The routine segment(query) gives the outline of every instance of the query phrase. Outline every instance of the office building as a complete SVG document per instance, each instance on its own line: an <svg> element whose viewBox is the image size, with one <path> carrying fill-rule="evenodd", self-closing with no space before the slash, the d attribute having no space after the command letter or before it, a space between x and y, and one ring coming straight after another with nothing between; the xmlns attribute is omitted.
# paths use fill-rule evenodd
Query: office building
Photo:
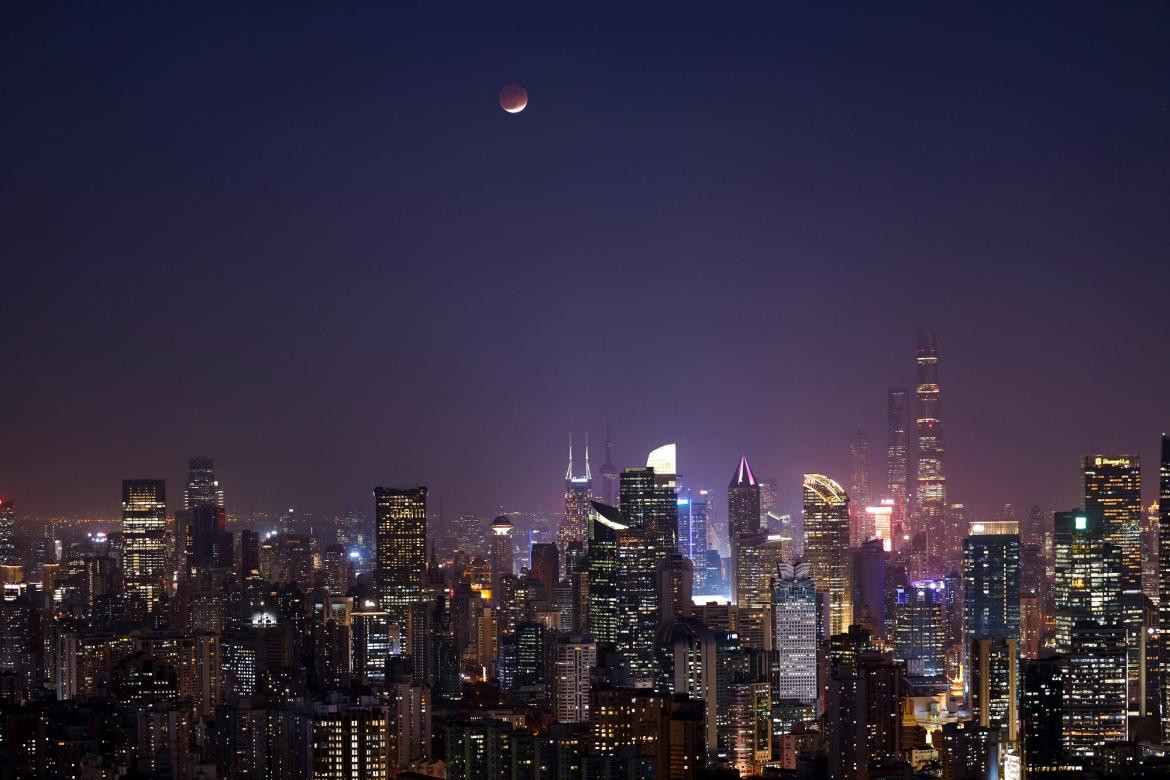
<svg viewBox="0 0 1170 780"><path fill-rule="evenodd" d="M937 677L945 674L945 630L943 606L946 584L943 580L913 581L907 586L899 586L896 590L894 658L906 665L907 673L914 676Z"/></svg>
<svg viewBox="0 0 1170 780"><path fill-rule="evenodd" d="M207 457L192 457L189 462L189 470L184 492L184 510L191 510L198 506L207 505L223 508L225 506L224 499L224 492L216 476L213 458Z"/></svg>
<svg viewBox="0 0 1170 780"><path fill-rule="evenodd" d="M1141 523L1142 519L1140 458L1135 455L1108 456L1090 455L1083 458L1084 506L1086 511L1100 516L1104 524L1105 540L1114 546L1121 558L1123 590L1141 590Z"/></svg>
<svg viewBox="0 0 1170 780"><path fill-rule="evenodd" d="M379 605L395 626L405 626L410 604L421 598L427 565L427 487L420 487L404 489L375 487L376 558L375 581Z"/></svg>
<svg viewBox="0 0 1170 780"><path fill-rule="evenodd" d="M167 584L166 495L164 480L124 480L122 484L122 545L124 585L127 598L140 599L148 611L153 611L163 594Z"/></svg>
<svg viewBox="0 0 1170 780"><path fill-rule="evenodd" d="M852 600L851 565L849 546L849 497L837 482L821 474L805 474L803 482L804 554L811 566L811 575L820 590L828 594L829 608L829 634L844 633L853 622Z"/></svg>
<svg viewBox="0 0 1170 780"><path fill-rule="evenodd" d="M586 540L590 506L593 497L592 484L588 452L588 443L586 443L584 476L574 475L572 441L570 436L569 447L569 459L566 471L564 487L564 515L557 536L557 545L563 562L567 549L572 542L582 542Z"/></svg>
<svg viewBox="0 0 1170 780"><path fill-rule="evenodd" d="M1109 540L1103 519L1099 514L1077 510L1054 513L1054 543L1055 575L1053 583L1055 614L1055 649L1062 654L1070 653L1072 629L1078 622L1089 621L1103 625L1119 623L1121 619L1121 561L1119 552Z"/></svg>

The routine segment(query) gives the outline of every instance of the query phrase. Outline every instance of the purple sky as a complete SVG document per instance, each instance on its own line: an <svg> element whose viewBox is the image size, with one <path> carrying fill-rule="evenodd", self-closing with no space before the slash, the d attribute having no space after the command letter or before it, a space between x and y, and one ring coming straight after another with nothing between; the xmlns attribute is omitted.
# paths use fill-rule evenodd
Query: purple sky
<svg viewBox="0 0 1170 780"><path fill-rule="evenodd" d="M859 422L873 439L875 482L884 478L886 387L913 384L916 330L931 327L939 335L949 497L988 510L1005 501L1056 508L1077 502L1079 455L1093 450L1141 453L1153 486L1158 433L1170 426L1170 8L1162 3L802 8L781 4L610 9L393 3L353 8L251 4L246 8L27 4L10 10L0 31L0 350L0 490L30 513L117 512L122 477L166 476L177 499L188 455L215 456L233 512L293 505L324 514L370 504L373 485L429 484L448 512L558 509L567 433L591 434L597 468L608 414L619 466L638 465L654 445L677 439L689 481L722 492L742 452L759 475L779 478L783 509L795 510L802 471L819 470L848 482L848 441ZM514 117L495 105L498 89L515 80L529 89L530 107Z"/></svg>

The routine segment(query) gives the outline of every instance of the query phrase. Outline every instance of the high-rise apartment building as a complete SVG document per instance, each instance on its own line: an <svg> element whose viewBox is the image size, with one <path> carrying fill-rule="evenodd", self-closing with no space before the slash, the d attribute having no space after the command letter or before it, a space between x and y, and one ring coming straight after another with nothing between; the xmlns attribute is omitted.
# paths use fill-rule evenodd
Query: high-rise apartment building
<svg viewBox="0 0 1170 780"><path fill-rule="evenodd" d="M777 661L773 699L778 704L783 700L792 700L815 713L818 695L817 674L817 606L816 583L811 577L811 564L806 561L794 565L787 563L780 565L774 587L774 645Z"/></svg>
<svg viewBox="0 0 1170 780"><path fill-rule="evenodd" d="M829 477L818 474L805 474L803 480L804 554L811 566L811 574L819 590L828 594L830 634L844 633L853 622L852 603L851 564L849 542L849 497L841 486Z"/></svg>
<svg viewBox="0 0 1170 780"><path fill-rule="evenodd" d="M551 655L551 700L553 717L559 723L580 723L588 721L589 715L591 670L597 666L598 658L597 645L592 636L572 633L556 633L550 637Z"/></svg>
<svg viewBox="0 0 1170 780"><path fill-rule="evenodd" d="M379 605L387 614L391 623L400 627L405 627L410 605L421 597L427 565L427 487L420 486L415 488L399 489L375 487L376 558L375 581Z"/></svg>
<svg viewBox="0 0 1170 780"><path fill-rule="evenodd" d="M122 528L123 572L127 597L142 599L148 611L152 611L163 594L167 579L166 506L165 480L124 480L122 484Z"/></svg>

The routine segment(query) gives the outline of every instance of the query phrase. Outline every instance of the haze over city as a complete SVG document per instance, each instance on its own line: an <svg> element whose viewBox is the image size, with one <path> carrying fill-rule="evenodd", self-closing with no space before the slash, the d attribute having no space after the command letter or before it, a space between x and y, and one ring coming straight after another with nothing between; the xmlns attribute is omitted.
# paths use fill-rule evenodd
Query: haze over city
<svg viewBox="0 0 1170 780"><path fill-rule="evenodd" d="M988 513L1004 502L1057 508L1076 503L1079 456L1094 451L1135 452L1153 463L1170 381L1163 293L1170 276L1167 10L1155 4L1012 8L1010 26L996 14L949 7L821 9L755 6L729 16L710 9L463 8L457 25L439 7L373 6L338 15L307 7L204 9L177 16L144 7L63 8L40 5L12 9L3 31L3 252L5 384L0 489L30 515L118 512L117 481L129 475L181 478L189 455L214 454L236 511L368 509L372 484L429 484L448 512L557 511L566 440L590 435L595 457L610 420L618 466L639 465L650 448L675 440L689 484L720 488L742 453L779 484L782 508L796 512L802 472L847 476L849 440L859 423L881 450L887 387L912 385L917 331L938 333L950 495ZM528 88L529 106L515 116L498 110L495 92L512 80Z"/></svg>

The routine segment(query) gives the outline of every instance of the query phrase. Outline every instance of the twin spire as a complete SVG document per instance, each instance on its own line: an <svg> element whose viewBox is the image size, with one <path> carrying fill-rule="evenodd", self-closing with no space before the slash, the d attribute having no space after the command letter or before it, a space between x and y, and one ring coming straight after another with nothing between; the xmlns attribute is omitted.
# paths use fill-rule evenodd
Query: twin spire
<svg viewBox="0 0 1170 780"><path fill-rule="evenodd" d="M569 438L569 453L568 464L565 479L569 481L574 479L573 470L573 458L572 435L570 431ZM589 452L588 433L586 433L585 448L585 472L583 480L592 481L589 458Z"/></svg>

